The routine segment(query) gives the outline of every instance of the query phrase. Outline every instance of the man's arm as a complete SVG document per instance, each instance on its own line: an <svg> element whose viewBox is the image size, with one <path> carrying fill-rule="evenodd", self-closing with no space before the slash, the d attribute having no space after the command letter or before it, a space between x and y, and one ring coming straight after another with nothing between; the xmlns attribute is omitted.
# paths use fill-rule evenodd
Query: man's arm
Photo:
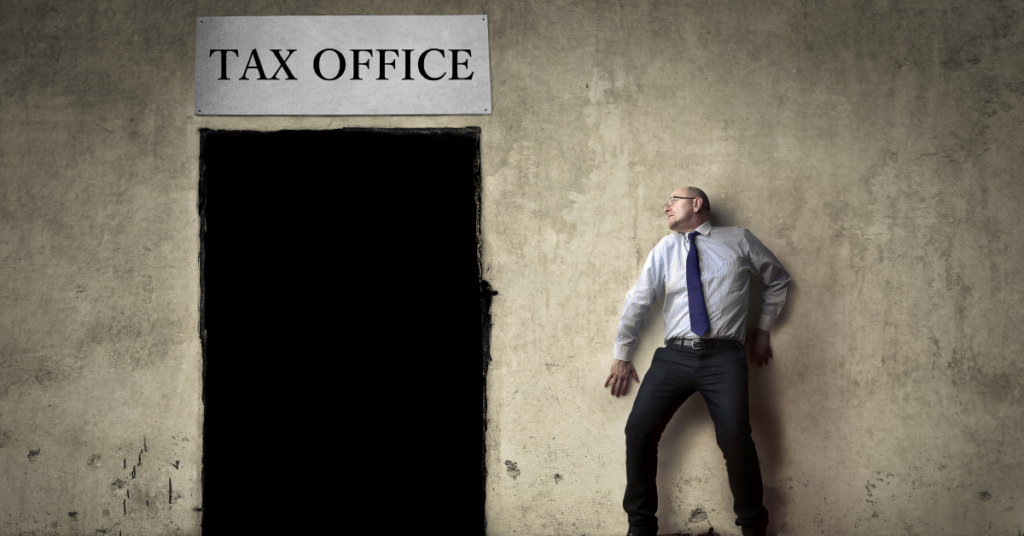
<svg viewBox="0 0 1024 536"><path fill-rule="evenodd" d="M630 350L648 314L650 307L664 290L664 269L663 258L659 251L659 246L656 246L648 256L637 283L626 295L625 305L619 325L614 350L614 357L610 373L605 383L605 387L611 386L611 395L618 397L626 393L631 378L639 382L640 380L630 361Z"/></svg>
<svg viewBox="0 0 1024 536"><path fill-rule="evenodd" d="M747 248L748 258L752 266L760 275L764 284L763 299L764 303L757 329L753 330L746 338L746 346L750 360L759 366L766 365L773 356L770 345L770 330L781 312L787 297L788 287L791 280L790 276L776 256L750 232L746 230Z"/></svg>

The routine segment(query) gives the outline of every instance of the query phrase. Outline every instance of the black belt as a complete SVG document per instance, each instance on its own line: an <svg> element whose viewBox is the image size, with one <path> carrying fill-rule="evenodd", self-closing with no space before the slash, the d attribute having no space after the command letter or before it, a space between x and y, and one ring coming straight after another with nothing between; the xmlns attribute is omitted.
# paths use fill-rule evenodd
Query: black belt
<svg viewBox="0 0 1024 536"><path fill-rule="evenodd" d="M665 341L667 347L680 347L691 348L696 350L707 349L734 348L741 348L742 344L738 341L727 339L689 339L678 338Z"/></svg>

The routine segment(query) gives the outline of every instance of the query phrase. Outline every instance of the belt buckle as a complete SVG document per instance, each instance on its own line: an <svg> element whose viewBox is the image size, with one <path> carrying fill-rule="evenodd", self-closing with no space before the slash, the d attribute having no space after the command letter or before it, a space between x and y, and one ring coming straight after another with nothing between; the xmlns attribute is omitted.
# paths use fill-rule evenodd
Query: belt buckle
<svg viewBox="0 0 1024 536"><path fill-rule="evenodd" d="M703 348L705 344L704 340L698 339L692 339L691 346L693 349L698 350Z"/></svg>

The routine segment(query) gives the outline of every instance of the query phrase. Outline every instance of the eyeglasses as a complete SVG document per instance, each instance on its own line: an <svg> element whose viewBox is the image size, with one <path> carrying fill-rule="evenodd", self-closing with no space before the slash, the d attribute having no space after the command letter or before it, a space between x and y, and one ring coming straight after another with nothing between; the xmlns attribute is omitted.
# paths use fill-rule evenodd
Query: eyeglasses
<svg viewBox="0 0 1024 536"><path fill-rule="evenodd" d="M670 196L664 206L664 207L668 207L672 205L675 201L673 200L678 199L695 199L695 197Z"/></svg>

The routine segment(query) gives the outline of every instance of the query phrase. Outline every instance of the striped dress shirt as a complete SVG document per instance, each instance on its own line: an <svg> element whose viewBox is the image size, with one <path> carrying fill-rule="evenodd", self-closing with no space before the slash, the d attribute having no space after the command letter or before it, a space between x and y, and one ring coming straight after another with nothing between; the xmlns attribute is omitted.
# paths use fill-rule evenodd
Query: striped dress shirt
<svg viewBox="0 0 1024 536"><path fill-rule="evenodd" d="M748 230L736 227L715 227L706 221L696 229L696 240L703 291L710 328L703 338L743 341L747 314L750 273L759 274L766 286L763 293L764 303L758 325L759 329L770 330L785 302L790 276L776 257ZM636 285L628 291L614 347L614 358L629 361L631 348L652 304L664 293L665 297L663 312L666 340L676 338L697 338L690 328L686 274L686 260L690 246L687 234L674 232L660 240L648 256Z"/></svg>

